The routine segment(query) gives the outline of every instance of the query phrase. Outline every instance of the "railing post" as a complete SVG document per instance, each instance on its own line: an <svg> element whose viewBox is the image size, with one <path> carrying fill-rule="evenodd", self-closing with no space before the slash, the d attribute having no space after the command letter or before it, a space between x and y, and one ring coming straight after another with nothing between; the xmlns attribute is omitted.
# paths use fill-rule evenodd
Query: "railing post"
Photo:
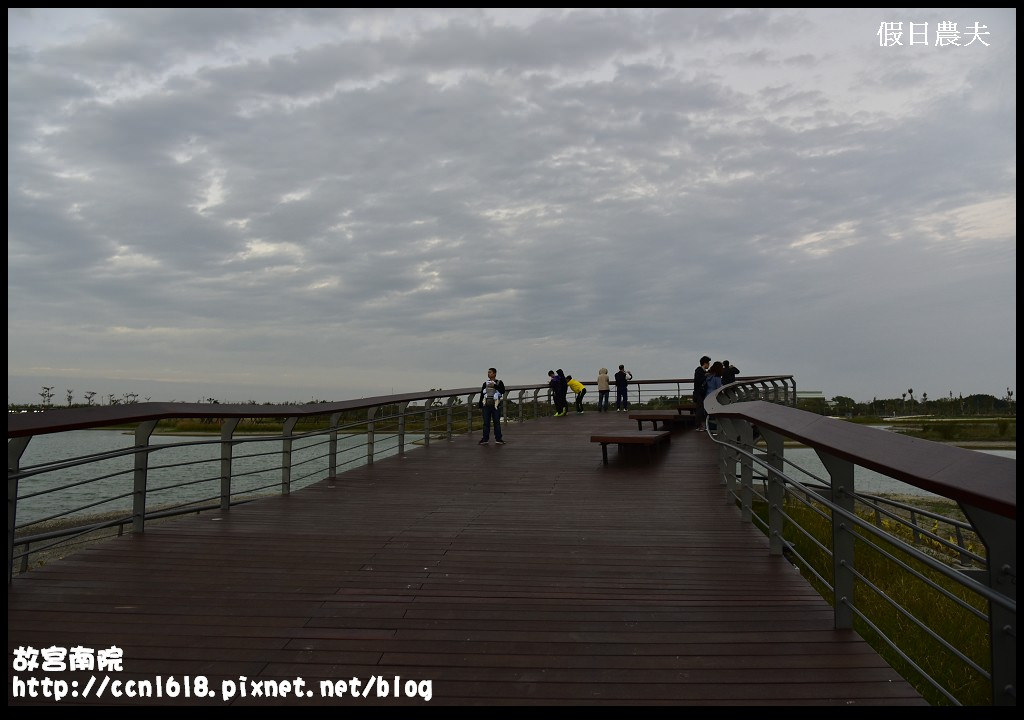
<svg viewBox="0 0 1024 720"><path fill-rule="evenodd" d="M851 571L854 566L854 551L855 543L854 528L847 520L832 512L832 554L835 626L838 629L852 629L855 579ZM830 477L832 504L853 515L855 508L854 467L851 462L837 458L820 450L815 450Z"/></svg>
<svg viewBox="0 0 1024 720"><path fill-rule="evenodd" d="M726 486L727 490L726 503L732 502L731 497L736 481L736 462L728 463L728 456L732 454L732 447L723 443L720 447L719 462L719 470L721 477L721 484ZM730 442L739 442L740 437L738 427L738 422L730 418L721 418L719 422L720 431L726 440Z"/></svg>
<svg viewBox="0 0 1024 720"><path fill-rule="evenodd" d="M290 494L290 480L292 461L292 445L293 441L291 436L294 428L297 423L298 417L293 416L286 419L283 424L282 435L282 471L281 494L286 495Z"/></svg>
<svg viewBox="0 0 1024 720"><path fill-rule="evenodd" d="M221 510L230 510L233 456L233 433L242 418L229 418L224 420L221 429L221 472L220 505Z"/></svg>
<svg viewBox="0 0 1024 720"><path fill-rule="evenodd" d="M11 438L8 443L8 472L9 476L8 485L8 581L10 585L13 578L13 559L15 542L18 490L18 483L17 474L20 470L20 460L32 437L32 436Z"/></svg>
<svg viewBox="0 0 1024 720"><path fill-rule="evenodd" d="M778 556L783 555L784 537L784 524L783 511L785 499L785 484L780 474L784 469L784 441L783 436L760 427L759 432L765 440L767 445L767 462L769 466L767 490L769 539L770 545L769 555Z"/></svg>
<svg viewBox="0 0 1024 720"><path fill-rule="evenodd" d="M148 473L149 439L157 424L156 419L140 423L136 428L135 436L134 473L133 504L133 518L132 533L144 533Z"/></svg>
<svg viewBox="0 0 1024 720"><path fill-rule="evenodd" d="M752 522L753 478L753 461L751 457L754 453L753 440L753 428L749 422L745 421L738 423L739 437L739 444L747 454L740 455L740 468L741 472L740 487L741 518L743 522Z"/></svg>
<svg viewBox="0 0 1024 720"><path fill-rule="evenodd" d="M476 393L470 393L467 397L466 403L467 409L467 434L472 434L473 430L473 404L472 400Z"/></svg>
<svg viewBox="0 0 1024 720"><path fill-rule="evenodd" d="M724 454L728 449L723 445L720 455L719 466L722 477L721 484L726 486L726 494L725 501L727 505L735 502L736 487L738 478L736 467L736 463L728 464L723 460ZM721 418L716 421L727 439L738 444L742 438L738 427L740 421L729 418Z"/></svg>
<svg viewBox="0 0 1024 720"><path fill-rule="evenodd" d="M536 388L534 391L533 400L534 420L539 419L539 395L542 389L543 388Z"/></svg>
<svg viewBox="0 0 1024 720"><path fill-rule="evenodd" d="M518 402L518 408L519 422L521 423L525 421L524 414L524 398L526 391L525 389L519 391Z"/></svg>
<svg viewBox="0 0 1024 720"><path fill-rule="evenodd" d="M994 590L1016 602L1016 521L972 506L961 504L963 510L986 547L988 567L986 584ZM1016 705L1016 614L999 603L989 602L989 624L992 673L992 701L994 705Z"/></svg>
<svg viewBox="0 0 1024 720"><path fill-rule="evenodd" d="M446 402L446 438L448 441L452 441L453 429L453 407L455 396L449 396Z"/></svg>
<svg viewBox="0 0 1024 720"><path fill-rule="evenodd" d="M431 419L431 399L424 400L423 411L423 443L425 448L429 447L430 441Z"/></svg>
<svg viewBox="0 0 1024 720"><path fill-rule="evenodd" d="M398 454L404 454L405 431L406 423L406 411L410 401L403 401L398 406Z"/></svg>
<svg viewBox="0 0 1024 720"><path fill-rule="evenodd" d="M964 539L961 526L957 525L955 526L957 541L957 546L961 549L960 554L960 563L965 566L970 566L971 562L972 562L970 556L964 551Z"/></svg>
<svg viewBox="0 0 1024 720"><path fill-rule="evenodd" d="M378 407L376 406L367 409L367 465L372 465L374 456L374 420Z"/></svg>
<svg viewBox="0 0 1024 720"><path fill-rule="evenodd" d="M335 413L330 416L329 421L331 429L329 437L329 477L334 478L337 474L337 459L338 437L338 426L340 422L341 413Z"/></svg>

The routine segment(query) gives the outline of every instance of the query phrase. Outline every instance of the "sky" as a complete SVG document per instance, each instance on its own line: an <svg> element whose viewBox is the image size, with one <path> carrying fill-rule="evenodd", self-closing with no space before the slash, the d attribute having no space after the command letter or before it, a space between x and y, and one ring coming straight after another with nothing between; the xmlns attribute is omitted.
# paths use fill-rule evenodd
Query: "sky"
<svg viewBox="0 0 1024 720"><path fill-rule="evenodd" d="M343 9L8 9L8 402L39 402L40 387L52 386L57 402L90 391L156 401L303 402L475 386L493 365L507 384L543 383L556 367L587 381L622 362L638 379L691 377L701 355L730 360L744 374L792 374L800 388L867 401L913 390L916 397L1016 391L1016 11L1011 9L349 10Z"/></svg>

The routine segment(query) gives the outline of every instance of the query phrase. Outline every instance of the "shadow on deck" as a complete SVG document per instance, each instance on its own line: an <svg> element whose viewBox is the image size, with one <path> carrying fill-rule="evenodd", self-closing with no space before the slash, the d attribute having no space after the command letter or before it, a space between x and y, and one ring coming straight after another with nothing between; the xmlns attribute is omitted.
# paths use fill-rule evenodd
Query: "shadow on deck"
<svg viewBox="0 0 1024 720"><path fill-rule="evenodd" d="M151 527L144 535L108 541L14 580L8 594L8 646L123 648L123 673L91 673L125 681L206 677L215 696L203 702L224 705L222 691L245 676L248 697L233 697L233 704L424 704L424 681L430 680L431 704L639 704L796 705L924 704L919 695L853 632L833 630L832 610L789 563L767 553L767 539L727 504L717 471L717 449L702 432L680 431L652 463L611 452L607 468L589 434L635 427L625 414L611 411L507 425L504 446L478 446L479 431L348 472L293 494ZM303 679L311 697L252 697L252 681ZM374 677L368 697L323 698L321 681L361 679L360 695ZM196 699L94 697L61 701L136 704L196 703ZM9 675L60 678L86 685L89 673L18 673L9 668ZM34 701L14 698L9 676L9 704Z"/></svg>

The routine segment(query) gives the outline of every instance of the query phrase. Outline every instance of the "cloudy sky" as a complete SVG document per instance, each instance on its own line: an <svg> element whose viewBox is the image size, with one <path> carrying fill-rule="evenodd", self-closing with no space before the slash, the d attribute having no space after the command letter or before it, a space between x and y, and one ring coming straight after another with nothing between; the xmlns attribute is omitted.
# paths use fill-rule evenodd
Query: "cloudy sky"
<svg viewBox="0 0 1024 720"><path fill-rule="evenodd" d="M625 363L637 378L690 377L701 354L732 361L744 374L793 373L800 388L857 398L1006 392L1016 388L1016 11L1003 9L737 10L8 10L8 400L31 403L45 384L62 400L66 389L164 400L309 401L475 385L492 364L507 383L543 382L550 367L595 380L598 368ZM880 44L881 23L902 23L901 44ZM939 22L956 23L955 44L939 41Z"/></svg>

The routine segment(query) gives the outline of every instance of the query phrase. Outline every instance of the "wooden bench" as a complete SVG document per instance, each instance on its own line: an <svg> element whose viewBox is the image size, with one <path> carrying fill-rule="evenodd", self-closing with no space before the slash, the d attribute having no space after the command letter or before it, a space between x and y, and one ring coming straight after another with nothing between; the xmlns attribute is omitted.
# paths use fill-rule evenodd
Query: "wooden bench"
<svg viewBox="0 0 1024 720"><path fill-rule="evenodd" d="M697 408L696 404L692 403L681 403L677 406L677 410L680 415L694 415Z"/></svg>
<svg viewBox="0 0 1024 720"><path fill-rule="evenodd" d="M650 461L652 449L661 443L670 441L671 431L652 432L636 431L630 431L621 433L592 435L589 441L601 444L603 463L608 466L607 444L618 444L620 448L624 445L641 445L647 447L648 461Z"/></svg>
<svg viewBox="0 0 1024 720"><path fill-rule="evenodd" d="M652 421L652 429L657 430L657 423L661 421L663 430L670 429L669 425L670 423L674 426L683 424L696 427L696 415L691 414L687 415L669 410L649 410L645 411L635 411L629 414L629 419L637 421L638 429L642 430L644 421Z"/></svg>
<svg viewBox="0 0 1024 720"><path fill-rule="evenodd" d="M662 430L670 429L668 423L674 423L682 417L678 412L673 412L669 410L642 410L631 412L628 416L629 419L636 420L637 424L638 430L643 430L643 422L648 421L652 422L652 429L657 430L658 421L662 423Z"/></svg>

